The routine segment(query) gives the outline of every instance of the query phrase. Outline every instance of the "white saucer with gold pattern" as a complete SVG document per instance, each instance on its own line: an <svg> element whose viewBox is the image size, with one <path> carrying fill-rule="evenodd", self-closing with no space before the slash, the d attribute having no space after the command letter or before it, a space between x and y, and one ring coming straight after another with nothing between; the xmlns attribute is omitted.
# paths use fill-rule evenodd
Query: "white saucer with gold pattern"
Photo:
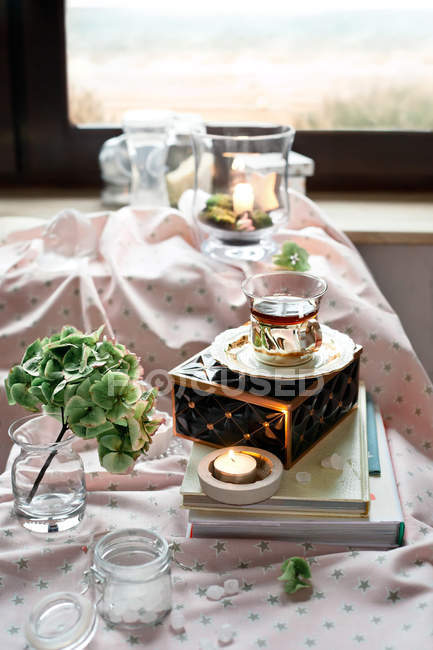
<svg viewBox="0 0 433 650"><path fill-rule="evenodd" d="M255 356L253 348L249 341L250 324L246 324L234 329L227 330L218 335L210 346L210 354L219 362L235 372L255 377L278 379L306 379L316 377L342 369L352 360L357 347L353 340L347 335L326 325L320 324L323 338L321 347L307 360L302 365L292 366L272 366L258 361Z"/></svg>

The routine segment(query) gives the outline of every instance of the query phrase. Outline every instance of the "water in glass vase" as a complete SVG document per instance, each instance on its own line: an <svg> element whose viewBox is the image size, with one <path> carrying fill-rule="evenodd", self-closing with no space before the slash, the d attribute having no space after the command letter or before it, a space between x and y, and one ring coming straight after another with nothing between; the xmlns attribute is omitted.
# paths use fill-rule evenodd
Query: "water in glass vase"
<svg viewBox="0 0 433 650"><path fill-rule="evenodd" d="M78 524L84 516L86 501L85 475L82 459L72 446L75 437L70 431L62 441L55 442L58 434L59 423L55 418L47 415L32 415L13 422L8 432L11 438L20 449L20 453L16 456L11 471L12 486L14 497L14 510L19 522L26 528L33 532L46 533L54 533L68 530Z"/></svg>

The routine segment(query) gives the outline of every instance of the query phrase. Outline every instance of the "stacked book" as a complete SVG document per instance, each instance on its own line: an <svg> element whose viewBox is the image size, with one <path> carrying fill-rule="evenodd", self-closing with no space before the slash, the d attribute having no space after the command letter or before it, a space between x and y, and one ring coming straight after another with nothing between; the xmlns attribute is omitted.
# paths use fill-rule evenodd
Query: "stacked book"
<svg viewBox="0 0 433 650"><path fill-rule="evenodd" d="M183 506L189 510L189 537L225 537L278 539L297 542L310 542L370 548L391 548L402 544L404 529L402 512L381 415L366 398L365 387L360 384L358 405L325 437L312 448L290 469L285 471L278 491L266 501L246 506L234 506L217 502L202 492L197 472L198 462L213 449L204 444L194 443L182 486ZM336 470L323 467L320 461L336 453L344 460L343 470ZM306 472L312 477L308 483L299 483L296 479L297 472Z"/></svg>

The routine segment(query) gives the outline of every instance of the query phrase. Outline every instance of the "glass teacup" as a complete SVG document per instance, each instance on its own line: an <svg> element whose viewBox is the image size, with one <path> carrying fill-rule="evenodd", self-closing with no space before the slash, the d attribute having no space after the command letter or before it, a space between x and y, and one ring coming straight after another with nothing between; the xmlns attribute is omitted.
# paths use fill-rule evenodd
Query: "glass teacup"
<svg viewBox="0 0 433 650"><path fill-rule="evenodd" d="M322 343L322 333L317 318L321 298L327 289L327 283L320 277L309 273L285 271L259 274L247 278L242 285L242 289L250 301L251 317L250 341L253 347L256 358L261 362L275 366L294 366L307 362Z"/></svg>

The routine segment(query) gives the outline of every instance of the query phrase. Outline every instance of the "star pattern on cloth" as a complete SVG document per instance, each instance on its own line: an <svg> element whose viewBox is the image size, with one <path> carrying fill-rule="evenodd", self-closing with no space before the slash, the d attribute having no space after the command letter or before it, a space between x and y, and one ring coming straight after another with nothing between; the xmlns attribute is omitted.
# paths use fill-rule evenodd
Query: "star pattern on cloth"
<svg viewBox="0 0 433 650"><path fill-rule="evenodd" d="M226 550L226 544L225 542L217 541L211 548L215 549L216 553L216 555L218 555L222 552L225 552Z"/></svg>
<svg viewBox="0 0 433 650"><path fill-rule="evenodd" d="M44 580L41 577L38 582L33 585L36 587L41 591L45 589L48 589L48 581Z"/></svg>
<svg viewBox="0 0 433 650"><path fill-rule="evenodd" d="M253 622L258 620L260 619L260 615L258 613L250 612L247 617L249 620Z"/></svg>
<svg viewBox="0 0 433 650"><path fill-rule="evenodd" d="M266 597L266 602L267 602L272 606L280 603L278 595L269 594L267 598Z"/></svg>
<svg viewBox="0 0 433 650"><path fill-rule="evenodd" d="M26 559L22 557L16 562L19 570L26 569L30 568L29 567L29 561Z"/></svg>
<svg viewBox="0 0 433 650"><path fill-rule="evenodd" d="M141 642L140 641L138 637L133 635L130 635L127 639L127 643L132 646L137 645Z"/></svg>
<svg viewBox="0 0 433 650"><path fill-rule="evenodd" d="M226 598L221 601L221 602L224 608L231 607L233 607L233 603L231 599Z"/></svg>
<svg viewBox="0 0 433 650"><path fill-rule="evenodd" d="M305 607L297 607L296 609L296 613L300 616L305 615L308 613L308 609Z"/></svg>
<svg viewBox="0 0 433 650"><path fill-rule="evenodd" d="M241 586L242 591L243 591L247 592L252 590L254 586L254 584L252 583L248 583L244 581L242 587Z"/></svg>
<svg viewBox="0 0 433 650"><path fill-rule="evenodd" d="M332 621L327 620L323 623L323 627L324 627L328 630L335 628L335 623Z"/></svg>
<svg viewBox="0 0 433 650"><path fill-rule="evenodd" d="M324 593L324 592L319 591L315 591L312 596L313 599L320 600L325 599L326 597Z"/></svg>
<svg viewBox="0 0 433 650"><path fill-rule="evenodd" d="M345 603L342 608L344 612L348 614L353 612L355 611L353 605Z"/></svg>
<svg viewBox="0 0 433 650"><path fill-rule="evenodd" d="M278 631L283 632L281 631L287 630L287 624L285 623L277 622L274 626Z"/></svg>
<svg viewBox="0 0 433 650"><path fill-rule="evenodd" d="M202 615L200 619L200 623L205 626L211 624L212 622L212 618L208 616Z"/></svg>
<svg viewBox="0 0 433 650"><path fill-rule="evenodd" d="M386 601L388 601L394 604L398 601L401 600L400 591L399 589L393 590L388 589L388 594L386 598Z"/></svg>
<svg viewBox="0 0 433 650"><path fill-rule="evenodd" d="M261 553L263 553L266 551L270 551L270 547L269 542L261 540L258 544L254 545L259 549L260 549Z"/></svg>
<svg viewBox="0 0 433 650"><path fill-rule="evenodd" d="M359 583L357 588L365 593L367 590L371 588L371 586L368 580L359 580Z"/></svg>
<svg viewBox="0 0 433 650"><path fill-rule="evenodd" d="M24 598L20 597L19 595L15 595L15 596L12 600L12 602L16 605L22 605L24 602Z"/></svg>

